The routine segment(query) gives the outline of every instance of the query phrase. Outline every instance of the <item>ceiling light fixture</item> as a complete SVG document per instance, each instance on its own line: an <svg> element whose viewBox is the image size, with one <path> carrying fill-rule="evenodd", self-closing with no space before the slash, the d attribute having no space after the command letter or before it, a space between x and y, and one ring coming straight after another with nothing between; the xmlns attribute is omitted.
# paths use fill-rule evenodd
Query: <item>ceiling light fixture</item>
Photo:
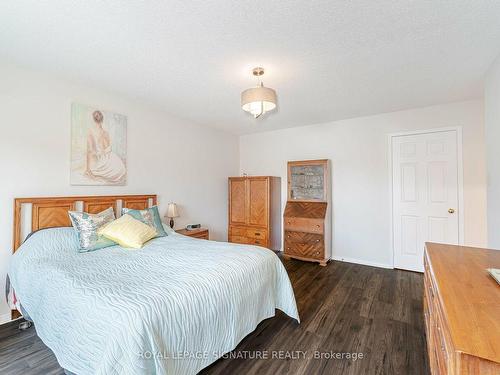
<svg viewBox="0 0 500 375"><path fill-rule="evenodd" d="M254 76L258 78L258 87L247 89L241 93L241 105L243 110L252 114L256 118L260 117L263 114L276 108L276 94L275 90L264 86L261 78L264 73L264 69L261 67L257 67L252 70Z"/></svg>

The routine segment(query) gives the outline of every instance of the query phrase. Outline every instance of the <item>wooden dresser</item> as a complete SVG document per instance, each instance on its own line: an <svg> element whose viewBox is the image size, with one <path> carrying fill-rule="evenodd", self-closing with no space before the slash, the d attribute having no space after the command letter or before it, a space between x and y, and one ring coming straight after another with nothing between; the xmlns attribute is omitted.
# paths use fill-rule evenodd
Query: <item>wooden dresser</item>
<svg viewBox="0 0 500 375"><path fill-rule="evenodd" d="M424 316L430 365L432 374L500 374L500 285L487 273L486 268L500 268L500 251L431 243L427 242L424 261L425 268L424 285Z"/></svg>
<svg viewBox="0 0 500 375"><path fill-rule="evenodd" d="M274 250L279 250L281 245L281 217L280 213L281 195L281 180L279 177L263 176L252 177L230 177L228 182L229 188L229 194L228 241L235 243L249 244L262 246Z"/></svg>
<svg viewBox="0 0 500 375"><path fill-rule="evenodd" d="M284 257L316 262L325 267L331 256L331 207L329 185L330 185L329 160L309 160L307 161L296 161L288 163L288 195L284 215Z"/></svg>

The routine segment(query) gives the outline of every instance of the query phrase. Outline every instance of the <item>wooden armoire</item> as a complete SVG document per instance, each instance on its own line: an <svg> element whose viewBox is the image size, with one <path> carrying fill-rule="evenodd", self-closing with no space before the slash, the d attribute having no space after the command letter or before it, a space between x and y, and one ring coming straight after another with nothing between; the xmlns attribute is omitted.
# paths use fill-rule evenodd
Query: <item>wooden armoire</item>
<svg viewBox="0 0 500 375"><path fill-rule="evenodd" d="M281 182L279 177L263 176L230 177L228 180L229 189L228 208L228 241L235 243L258 245L274 250L279 250L281 245L281 216L280 212L281 190Z"/></svg>
<svg viewBox="0 0 500 375"><path fill-rule="evenodd" d="M284 257L316 262L324 267L331 258L331 233L332 229L331 216L330 171L329 160L312 160L288 162L288 195L284 215Z"/></svg>

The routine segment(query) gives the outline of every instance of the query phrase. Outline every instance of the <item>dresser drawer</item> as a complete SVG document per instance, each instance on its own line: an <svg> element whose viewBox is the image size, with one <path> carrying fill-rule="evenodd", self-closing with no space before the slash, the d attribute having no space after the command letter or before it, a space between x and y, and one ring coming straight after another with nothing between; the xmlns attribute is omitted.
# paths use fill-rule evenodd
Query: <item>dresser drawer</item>
<svg viewBox="0 0 500 375"><path fill-rule="evenodd" d="M243 236L233 235L231 234L229 237L229 242L235 243L246 244L247 244L249 240L248 238Z"/></svg>
<svg viewBox="0 0 500 375"><path fill-rule="evenodd" d="M424 315L427 338L427 342L429 346L429 358L432 371L433 374L447 374L454 371L454 350L449 332L444 318L444 314L438 296L438 291L429 266L427 262L423 262L425 271L424 278Z"/></svg>
<svg viewBox="0 0 500 375"><path fill-rule="evenodd" d="M261 246L267 247L267 241L266 239L254 238L248 238L248 244L256 245Z"/></svg>
<svg viewBox="0 0 500 375"><path fill-rule="evenodd" d="M430 315L428 299L428 294L424 286L423 301L423 307L424 319L425 331L428 342L430 339Z"/></svg>
<svg viewBox="0 0 500 375"><path fill-rule="evenodd" d="M266 240L268 236L267 234L267 230L256 228L257 229L250 228L246 230L246 236L250 238L257 239Z"/></svg>
<svg viewBox="0 0 500 375"><path fill-rule="evenodd" d="M323 223L322 219L301 218L295 217L293 218L289 217L285 217L284 222L284 226L285 230L303 232L323 234L324 232Z"/></svg>
<svg viewBox="0 0 500 375"><path fill-rule="evenodd" d="M238 227L230 226L229 231L231 236L239 236L246 237L247 233L247 228L245 227Z"/></svg>
<svg viewBox="0 0 500 375"><path fill-rule="evenodd" d="M240 227L230 226L229 231L231 236L247 237L250 238L262 239L266 240L268 237L268 231L265 229L260 228Z"/></svg>
<svg viewBox="0 0 500 375"><path fill-rule="evenodd" d="M437 319L433 336L434 341L435 353L437 365L439 369L439 374L447 374L450 367L451 351L447 344L441 322Z"/></svg>
<svg viewBox="0 0 500 375"><path fill-rule="evenodd" d="M435 337L437 342L438 348L441 353L441 356L438 360L444 361L442 365L447 371L454 368L454 347L453 347L450 333L444 317L445 316L442 309L441 304L438 303L439 299L435 298L436 303L434 306L434 311L436 323L436 328Z"/></svg>
<svg viewBox="0 0 500 375"><path fill-rule="evenodd" d="M230 235L229 238L229 242L234 243L245 244L262 246L266 247L267 245L267 239L263 238L252 238L244 236Z"/></svg>
<svg viewBox="0 0 500 375"><path fill-rule="evenodd" d="M430 273L426 271L424 275L424 286L425 290L424 291L426 296L428 311L429 311L429 315L433 315L434 313L434 306L436 302L436 292L432 281L430 275Z"/></svg>
<svg viewBox="0 0 500 375"><path fill-rule="evenodd" d="M208 240L209 238L209 236L208 231L203 232L197 233L192 235L191 237L195 238Z"/></svg>

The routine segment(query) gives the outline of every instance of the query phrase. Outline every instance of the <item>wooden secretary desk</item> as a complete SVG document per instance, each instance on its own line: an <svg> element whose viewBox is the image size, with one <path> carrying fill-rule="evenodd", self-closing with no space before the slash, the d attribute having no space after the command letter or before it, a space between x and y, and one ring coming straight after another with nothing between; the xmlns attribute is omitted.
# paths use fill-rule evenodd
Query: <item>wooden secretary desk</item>
<svg viewBox="0 0 500 375"><path fill-rule="evenodd" d="M332 226L331 222L330 165L329 160L313 160L288 162L288 194L284 217L284 250L285 258L289 258L317 262L322 266L326 266L331 257L331 234Z"/></svg>
<svg viewBox="0 0 500 375"><path fill-rule="evenodd" d="M281 245L281 219L280 215L281 187L281 181L279 177L266 176L229 177L228 182L229 193L228 204L228 241L235 243L258 245L274 250L279 250Z"/></svg>

